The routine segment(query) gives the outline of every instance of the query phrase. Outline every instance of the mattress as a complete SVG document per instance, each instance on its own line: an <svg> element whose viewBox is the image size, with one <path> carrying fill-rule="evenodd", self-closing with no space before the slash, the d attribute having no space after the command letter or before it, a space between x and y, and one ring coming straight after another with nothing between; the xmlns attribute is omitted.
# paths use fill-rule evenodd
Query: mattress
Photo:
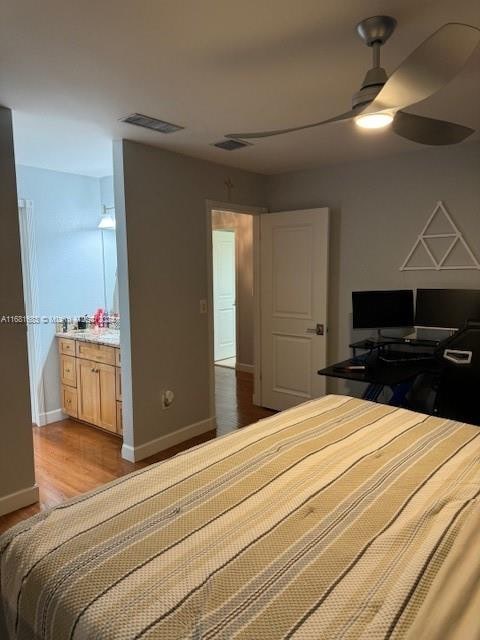
<svg viewBox="0 0 480 640"><path fill-rule="evenodd" d="M349 397L331 395L281 413L136 472L16 525L0 538L1 599L4 625L11 640L87 640L218 639L227 640L328 639L433 638L469 640L480 636L478 619L480 542L479 538L480 428Z"/></svg>

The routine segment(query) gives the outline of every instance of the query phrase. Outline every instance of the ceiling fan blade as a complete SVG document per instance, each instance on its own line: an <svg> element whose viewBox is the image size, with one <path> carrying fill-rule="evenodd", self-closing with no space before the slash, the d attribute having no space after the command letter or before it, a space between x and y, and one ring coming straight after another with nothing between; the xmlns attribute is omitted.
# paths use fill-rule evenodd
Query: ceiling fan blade
<svg viewBox="0 0 480 640"><path fill-rule="evenodd" d="M338 116L322 121L297 127L278 130L248 133L234 133L226 134L225 137L231 139L249 139L264 138L278 135L315 127L325 124L350 119L362 113L361 109L356 109L344 113Z"/></svg>
<svg viewBox="0 0 480 640"><path fill-rule="evenodd" d="M391 109L402 109L419 102L434 94L453 79L459 72L471 55L480 41L480 29L469 25L449 22L436 31L408 56L392 74L375 99L365 111L368 113Z"/></svg>
<svg viewBox="0 0 480 640"><path fill-rule="evenodd" d="M396 114L392 124L392 128L395 133L400 136L415 142L428 145L447 145L459 143L472 134L474 130L470 128L450 122L441 120L433 119L408 113L399 110Z"/></svg>

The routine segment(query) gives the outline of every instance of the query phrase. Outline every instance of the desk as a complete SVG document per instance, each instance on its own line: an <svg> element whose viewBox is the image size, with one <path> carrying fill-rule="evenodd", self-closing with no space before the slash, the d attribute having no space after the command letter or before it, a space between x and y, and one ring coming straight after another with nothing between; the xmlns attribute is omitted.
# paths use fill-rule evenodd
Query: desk
<svg viewBox="0 0 480 640"><path fill-rule="evenodd" d="M318 374L330 377L356 381L372 384L392 387L412 380L422 373L429 372L435 373L441 370L442 365L433 359L423 361L394 364L390 363L388 364L378 361L374 364L370 364L365 371L341 371L341 367L346 367L352 364L352 360L346 360L335 364L318 371Z"/></svg>
<svg viewBox="0 0 480 640"><path fill-rule="evenodd" d="M444 365L434 358L432 350L432 359L427 359L406 361L402 362L385 362L379 359L374 351L366 357L351 359L340 362L318 371L318 375L366 383L368 386L362 398L376 401L385 387L391 388L393 393L391 404L401 404L406 393L417 376L426 373L436 374L442 370ZM351 364L364 364L368 367L363 371L356 370L352 371L341 370ZM349 346L353 349L367 349L364 343L355 343ZM375 346L384 348L388 345L384 343ZM414 345L417 346L436 346L436 344L424 345ZM398 345L398 342L388 343Z"/></svg>
<svg viewBox="0 0 480 640"><path fill-rule="evenodd" d="M373 338L354 342L349 345L353 352L353 357L355 358L357 354L357 350L370 351L377 349L388 349L391 347L403 347L404 350L414 348L430 349L435 350L438 346L440 342L431 340L421 339L393 338Z"/></svg>

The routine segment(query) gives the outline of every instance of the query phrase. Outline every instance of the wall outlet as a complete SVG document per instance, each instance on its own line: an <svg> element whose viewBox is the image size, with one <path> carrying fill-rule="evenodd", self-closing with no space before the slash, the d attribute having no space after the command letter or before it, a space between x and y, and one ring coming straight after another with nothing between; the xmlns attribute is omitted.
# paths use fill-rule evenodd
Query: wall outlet
<svg viewBox="0 0 480 640"><path fill-rule="evenodd" d="M207 312L207 300L205 299L201 299L200 302L200 314L206 314Z"/></svg>
<svg viewBox="0 0 480 640"><path fill-rule="evenodd" d="M170 390L165 390L162 394L162 408L165 409L169 408L173 403L175 398L174 392Z"/></svg>

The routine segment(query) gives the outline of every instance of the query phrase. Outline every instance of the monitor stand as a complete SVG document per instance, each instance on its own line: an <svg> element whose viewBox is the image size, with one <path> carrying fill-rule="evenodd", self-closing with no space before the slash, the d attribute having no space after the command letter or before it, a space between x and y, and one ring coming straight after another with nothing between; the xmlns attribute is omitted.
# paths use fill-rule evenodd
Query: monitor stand
<svg viewBox="0 0 480 640"><path fill-rule="evenodd" d="M377 328L376 332L376 341L379 342L386 340L393 340L401 338L399 337L401 336L396 337L392 336L387 336L382 333L382 329Z"/></svg>

